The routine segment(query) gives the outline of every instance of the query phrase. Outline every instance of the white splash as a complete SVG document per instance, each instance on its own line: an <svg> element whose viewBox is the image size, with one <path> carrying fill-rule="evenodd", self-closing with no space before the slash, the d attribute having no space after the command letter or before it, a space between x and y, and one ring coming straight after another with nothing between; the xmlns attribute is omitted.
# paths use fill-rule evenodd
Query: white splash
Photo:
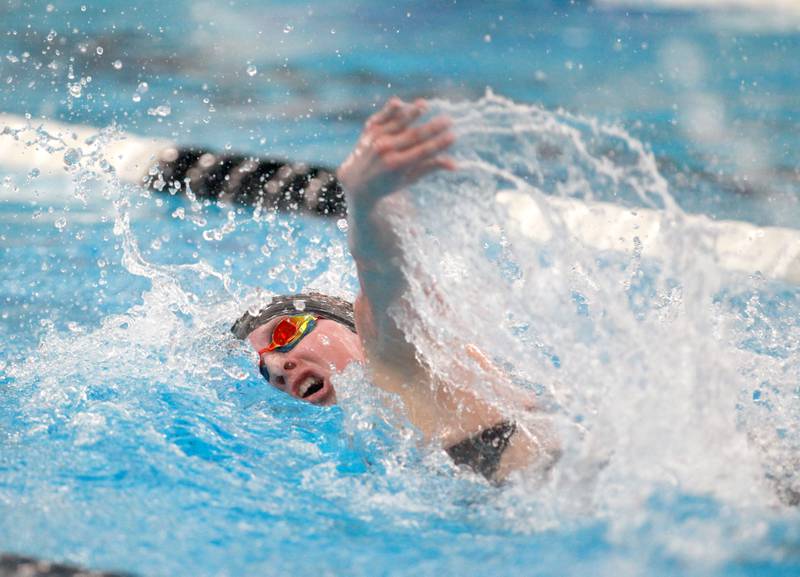
<svg viewBox="0 0 800 577"><path fill-rule="evenodd" d="M521 105L490 94L476 103L436 102L435 110L453 116L458 140L452 152L461 170L432 177L414 187L418 218L406 240L411 298L422 319L449 319L446 323L397 318L432 366L458 374L458 343L475 342L511 373L520 390L537 398L561 428L565 452L549 481L533 500L561 521L574 515L606 517L620 541L629 540L652 519L647 512L650 499L667 492L710 496L738 511L767 508L779 500L797 500L798 479L800 328L787 321L780 326L758 307L782 288L755 276L731 274L718 266L713 230L701 220L687 218L676 205L647 148L620 128L570 114ZM657 258L647 258L647 235L627 237L627 252L600 251L581 240L553 208L552 198L612 201L632 211L658 206L663 247ZM549 234L518 229L495 197L512 192L537 205ZM714 563L735 553L735 544L757 538L737 525L733 530L719 529L719 542L708 543L707 560ZM767 382L774 408L767 411L744 398ZM745 294L755 303L743 315L733 302ZM775 346L771 355L762 351L767 333ZM690 557L702 551L672 543ZM547 515L528 519L536 527L546 523ZM714 531L704 526L696 532L712 539ZM787 288L786 299L796 299L796 287ZM770 322L770 332L753 328Z"/></svg>

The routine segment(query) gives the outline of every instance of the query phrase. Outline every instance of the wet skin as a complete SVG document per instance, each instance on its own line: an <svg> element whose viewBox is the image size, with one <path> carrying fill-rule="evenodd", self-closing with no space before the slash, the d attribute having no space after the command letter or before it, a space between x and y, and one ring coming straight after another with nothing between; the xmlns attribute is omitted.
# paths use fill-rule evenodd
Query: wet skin
<svg viewBox="0 0 800 577"><path fill-rule="evenodd" d="M331 380L334 374L342 371L352 362L363 363L365 359L359 337L345 326L335 321L319 318L315 327L302 338L292 349L286 352L266 352L261 357L261 362L266 365L270 384L282 391L298 399L318 405L332 405L336 403L336 393ZM254 330L247 338L256 351L264 348L271 342L273 330L278 323L288 317L280 316Z"/></svg>

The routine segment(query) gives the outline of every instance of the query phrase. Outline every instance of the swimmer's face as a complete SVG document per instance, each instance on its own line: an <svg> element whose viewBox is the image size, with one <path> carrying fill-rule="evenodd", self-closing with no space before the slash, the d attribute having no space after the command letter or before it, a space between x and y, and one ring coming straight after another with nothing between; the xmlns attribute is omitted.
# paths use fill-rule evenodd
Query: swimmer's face
<svg viewBox="0 0 800 577"><path fill-rule="evenodd" d="M269 377L270 384L296 398L319 405L331 405L336 403L336 395L331 380L332 375L343 370L352 362L364 362L364 356L358 336L345 326L335 321L319 317L313 329L306 333L296 345L287 352L276 351L263 353L260 360ZM254 330L247 338L256 351L265 348L272 342L273 330L287 316L280 316Z"/></svg>

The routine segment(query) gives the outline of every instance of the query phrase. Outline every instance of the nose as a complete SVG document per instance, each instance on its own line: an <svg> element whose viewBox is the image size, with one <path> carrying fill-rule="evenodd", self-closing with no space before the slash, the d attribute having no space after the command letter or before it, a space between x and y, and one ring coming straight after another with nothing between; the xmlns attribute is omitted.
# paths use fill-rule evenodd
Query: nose
<svg viewBox="0 0 800 577"><path fill-rule="evenodd" d="M271 353L265 360L270 378L270 383L279 388L284 389L288 375L292 371L298 367L294 361L284 358L282 354Z"/></svg>

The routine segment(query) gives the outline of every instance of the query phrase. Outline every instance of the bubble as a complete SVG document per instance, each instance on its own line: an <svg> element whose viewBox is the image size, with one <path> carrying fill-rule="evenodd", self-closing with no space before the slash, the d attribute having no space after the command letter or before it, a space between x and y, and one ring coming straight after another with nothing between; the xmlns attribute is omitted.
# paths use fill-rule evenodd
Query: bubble
<svg viewBox="0 0 800 577"><path fill-rule="evenodd" d="M340 231L345 232L348 230L348 223L346 219L342 218L337 220L337 227Z"/></svg>
<svg viewBox="0 0 800 577"><path fill-rule="evenodd" d="M291 33L294 29L294 28L291 24L287 24L283 29L283 33L286 34L287 34Z"/></svg>
<svg viewBox="0 0 800 577"><path fill-rule="evenodd" d="M82 92L82 88L80 83L69 84L69 92L72 97L77 98L81 97Z"/></svg>
<svg viewBox="0 0 800 577"><path fill-rule="evenodd" d="M32 179L37 177L40 175L40 171L38 168L34 168L29 171L28 176L28 177Z"/></svg>
<svg viewBox="0 0 800 577"><path fill-rule="evenodd" d="M64 216L57 218L54 223L55 228L56 228L60 231L61 231L65 228L67 224L67 220Z"/></svg>
<svg viewBox="0 0 800 577"><path fill-rule="evenodd" d="M301 299L298 299L293 301L293 305L296 310L300 311L304 311L306 305L305 301Z"/></svg>
<svg viewBox="0 0 800 577"><path fill-rule="evenodd" d="M134 93L132 96L132 101L136 103L140 102L141 100L141 95L138 93Z"/></svg>
<svg viewBox="0 0 800 577"><path fill-rule="evenodd" d="M114 69L118 70L122 69L123 65L122 61L118 59L114 61L113 61L112 65Z"/></svg>
<svg viewBox="0 0 800 577"><path fill-rule="evenodd" d="M103 55L104 51L103 47L101 46L97 46L96 49L96 53L99 55Z"/></svg>
<svg viewBox="0 0 800 577"><path fill-rule="evenodd" d="M246 73L251 77L255 76L258 72L257 67L251 64L249 65L248 65L246 69Z"/></svg>
<svg viewBox="0 0 800 577"><path fill-rule="evenodd" d="M143 94L147 92L149 90L149 86L148 83L143 81L139 83L136 90L139 94Z"/></svg>

